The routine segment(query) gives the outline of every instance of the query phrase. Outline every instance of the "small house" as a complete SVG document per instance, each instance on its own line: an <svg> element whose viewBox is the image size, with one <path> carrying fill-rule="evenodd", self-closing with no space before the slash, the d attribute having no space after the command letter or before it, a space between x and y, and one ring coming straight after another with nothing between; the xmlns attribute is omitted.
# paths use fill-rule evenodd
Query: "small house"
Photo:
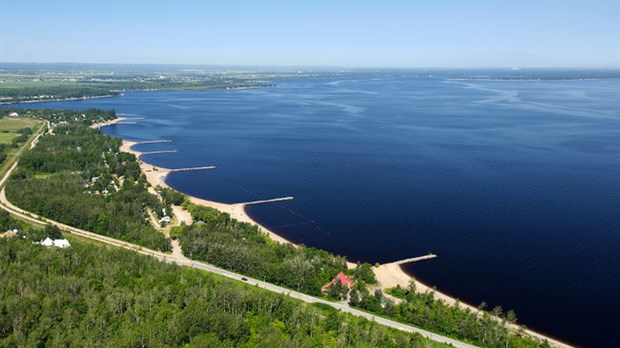
<svg viewBox="0 0 620 348"><path fill-rule="evenodd" d="M20 115L16 112L10 112L9 115L11 117L17 117Z"/></svg>
<svg viewBox="0 0 620 348"><path fill-rule="evenodd" d="M328 284L323 287L323 292L324 292L328 291L331 286L337 281L340 282L341 287L349 287L349 288L353 285L354 281L346 276L343 272L339 272Z"/></svg>

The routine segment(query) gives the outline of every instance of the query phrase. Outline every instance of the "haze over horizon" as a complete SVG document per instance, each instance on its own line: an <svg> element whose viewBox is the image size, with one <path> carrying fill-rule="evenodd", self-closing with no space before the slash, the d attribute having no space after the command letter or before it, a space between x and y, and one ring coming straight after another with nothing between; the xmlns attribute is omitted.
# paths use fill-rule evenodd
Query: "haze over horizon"
<svg viewBox="0 0 620 348"><path fill-rule="evenodd" d="M300 5L281 1L219 3L215 4L191 1L173 5L165 2L122 2L114 0L100 6L71 0L60 3L41 1L0 1L0 62L48 63L57 62L116 64L169 64L194 65L352 67L453 68L554 67L559 68L620 68L620 2L616 0L586 1L578 0L534 2L530 1L492 3L485 1L426 3L394 1L379 6L373 2L346 1L335 3L323 1Z"/></svg>

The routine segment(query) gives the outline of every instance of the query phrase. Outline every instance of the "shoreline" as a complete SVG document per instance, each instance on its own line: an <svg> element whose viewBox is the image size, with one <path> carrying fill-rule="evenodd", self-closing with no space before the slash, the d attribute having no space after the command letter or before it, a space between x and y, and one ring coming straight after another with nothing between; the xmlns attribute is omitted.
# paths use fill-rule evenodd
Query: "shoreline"
<svg viewBox="0 0 620 348"><path fill-rule="evenodd" d="M434 291L436 299L441 300L450 305L458 304L461 309L468 309L477 314L484 313L477 308L439 291L433 287L421 282L411 275L404 271L400 264L388 263L372 267L377 279L379 288L384 290L399 285L405 289L411 281L415 283L417 292L423 293L429 291ZM207 200L184 193L192 203L216 209L229 214L231 218L258 226L259 230L264 233L271 239L277 242L286 244L297 245L257 222L247 214L243 203L231 204ZM141 171L146 177L150 185L149 192L156 194L154 187L159 186L176 190L165 183L171 169L159 167L145 162L140 159L141 152L131 148L138 143L123 139L120 151L133 154L137 157ZM553 347L572 348L573 346L527 328L523 331L529 335L549 342ZM98 124L96 129L121 122L124 118L120 117L116 119ZM347 267L352 270L357 264L347 260ZM523 324L509 325L517 331Z"/></svg>
<svg viewBox="0 0 620 348"><path fill-rule="evenodd" d="M94 96L75 97L63 98L39 99L34 99L11 101L0 101L0 105L24 104L35 103L55 102L70 101L74 101L94 99L111 98L124 96L122 92L117 94L110 94ZM269 88L276 87L275 83L267 85L260 85L238 86L233 85L231 86L219 86L211 88L198 89L188 88L187 89L181 88L163 88L145 89L127 90L127 92L161 91L193 90L235 90L250 89Z"/></svg>
<svg viewBox="0 0 620 348"><path fill-rule="evenodd" d="M93 129L100 129L101 127L113 125L126 120L128 119L124 117L117 117L117 118L103 122L97 123L93 123L92 125L88 126Z"/></svg>
<svg viewBox="0 0 620 348"><path fill-rule="evenodd" d="M16 101L4 102L0 102L0 105L23 104L34 103L55 102L68 101L75 101L93 99L112 98L121 96L121 94L116 95L111 95L91 96L81 97L61 98L57 98L40 100L32 100Z"/></svg>
<svg viewBox="0 0 620 348"><path fill-rule="evenodd" d="M213 201L208 200L196 197L184 193L192 203L205 206L210 207L229 214L233 218L242 222L253 224L258 226L260 231L265 233L273 240L281 243L297 245L272 231L250 218L245 211L245 204L241 203L237 204L231 204ZM166 183L166 179L171 170L166 168L159 167L145 162L138 157L143 153L132 149L136 142L123 140L120 151L127 152L135 155L139 161L141 170L153 188L157 186L173 189ZM114 124L121 121L119 121L109 124Z"/></svg>

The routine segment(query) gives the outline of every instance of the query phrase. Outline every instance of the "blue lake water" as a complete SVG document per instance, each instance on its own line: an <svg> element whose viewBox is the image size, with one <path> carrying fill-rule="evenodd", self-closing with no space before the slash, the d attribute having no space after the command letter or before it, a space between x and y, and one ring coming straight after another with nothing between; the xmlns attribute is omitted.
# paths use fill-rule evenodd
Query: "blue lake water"
<svg viewBox="0 0 620 348"><path fill-rule="evenodd" d="M364 78L360 79L279 81L276 88L242 90L131 92L117 98L23 105L29 107L116 109L120 113L143 118L134 125L117 125L103 129L106 133L132 140L172 139L171 143L138 146L142 151L177 149L177 154L145 155L142 160L168 168L217 165L217 171L173 172L167 182L173 187L195 196L223 202L239 202L294 195L293 201L252 206L247 211L258 221L293 241L329 250L357 261L384 262L422 255L432 250L439 258L408 266L407 270L425 282L474 306L482 301L516 311L522 324L577 345L606 347L620 342L620 253L620 79L575 80L454 80L443 78Z"/></svg>

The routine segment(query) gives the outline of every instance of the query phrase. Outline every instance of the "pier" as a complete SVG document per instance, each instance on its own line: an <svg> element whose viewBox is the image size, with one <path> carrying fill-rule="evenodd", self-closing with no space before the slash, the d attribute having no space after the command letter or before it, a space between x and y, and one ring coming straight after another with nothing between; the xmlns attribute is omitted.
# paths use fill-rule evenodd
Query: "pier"
<svg viewBox="0 0 620 348"><path fill-rule="evenodd" d="M144 141L136 142L132 145L152 144L165 143L170 143L173 141L171 140L151 140L149 141Z"/></svg>
<svg viewBox="0 0 620 348"><path fill-rule="evenodd" d="M117 124L124 125L132 125L136 124L136 122L126 121L120 121L122 122L118 122Z"/></svg>
<svg viewBox="0 0 620 348"><path fill-rule="evenodd" d="M267 203L284 201L291 200L295 198L291 196L287 197L278 198L262 200L253 201L249 202L239 203L237 204L244 205L251 205Z"/></svg>
<svg viewBox="0 0 620 348"><path fill-rule="evenodd" d="M143 155L163 154L170 153L175 153L178 151L176 150L160 150L162 151L158 151L142 152L141 151L140 156Z"/></svg>
<svg viewBox="0 0 620 348"><path fill-rule="evenodd" d="M436 256L438 255L431 253L428 254L423 256L405 259L390 263L390 264L401 265L414 262L430 259L438 257Z"/></svg>
<svg viewBox="0 0 620 348"><path fill-rule="evenodd" d="M191 171L205 170L209 170L216 169L216 166L202 166L200 167L195 167L183 168L171 169L168 171L172 172Z"/></svg>

